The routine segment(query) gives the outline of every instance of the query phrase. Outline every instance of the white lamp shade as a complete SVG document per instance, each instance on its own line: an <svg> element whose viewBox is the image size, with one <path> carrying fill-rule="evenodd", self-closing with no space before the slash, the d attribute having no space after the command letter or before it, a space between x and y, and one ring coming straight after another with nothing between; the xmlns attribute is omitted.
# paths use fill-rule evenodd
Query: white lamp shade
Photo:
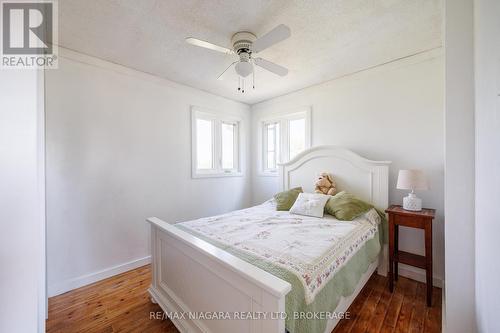
<svg viewBox="0 0 500 333"><path fill-rule="evenodd" d="M414 190L428 190L428 185L426 177L422 170L400 170L399 172L397 184L397 189Z"/></svg>

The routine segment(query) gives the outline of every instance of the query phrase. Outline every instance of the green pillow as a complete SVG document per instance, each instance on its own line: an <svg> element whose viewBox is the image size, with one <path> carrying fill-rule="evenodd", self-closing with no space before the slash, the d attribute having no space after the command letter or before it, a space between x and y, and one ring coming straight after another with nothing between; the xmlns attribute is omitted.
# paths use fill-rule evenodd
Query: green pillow
<svg viewBox="0 0 500 333"><path fill-rule="evenodd" d="M274 195L274 199L275 199L277 204L276 206L276 210L281 211L289 211L295 202L299 194L303 192L301 187L297 187L289 190L278 193Z"/></svg>
<svg viewBox="0 0 500 333"><path fill-rule="evenodd" d="M370 204L365 202L357 198L353 195L342 191L329 199L325 206L325 212L333 216L339 220L350 221L361 215L365 213L374 207Z"/></svg>

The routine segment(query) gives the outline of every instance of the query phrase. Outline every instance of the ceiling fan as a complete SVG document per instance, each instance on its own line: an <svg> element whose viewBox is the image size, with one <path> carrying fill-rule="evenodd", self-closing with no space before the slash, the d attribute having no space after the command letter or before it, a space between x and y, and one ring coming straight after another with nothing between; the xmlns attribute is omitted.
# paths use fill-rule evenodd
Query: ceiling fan
<svg viewBox="0 0 500 333"><path fill-rule="evenodd" d="M292 32L289 27L282 23L264 35L258 38L253 33L244 31L235 33L231 40L233 48L231 49L214 44L206 41L191 37L185 39L187 43L197 46L202 47L223 53L229 55L236 55L240 58L231 64L219 75L218 79L221 79L223 74L234 65L235 70L239 77L238 91L245 92L245 79L252 73L253 79L253 88L255 88L255 78L254 65L258 66L280 76L284 76L288 74L288 69L272 62L259 57L252 57L257 53L262 51L290 37Z"/></svg>

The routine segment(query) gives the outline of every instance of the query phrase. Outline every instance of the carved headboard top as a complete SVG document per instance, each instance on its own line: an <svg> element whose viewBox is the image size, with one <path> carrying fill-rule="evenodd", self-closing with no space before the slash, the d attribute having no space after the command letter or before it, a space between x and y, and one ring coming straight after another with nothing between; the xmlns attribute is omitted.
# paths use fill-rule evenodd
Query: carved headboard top
<svg viewBox="0 0 500 333"><path fill-rule="evenodd" d="M390 161L374 161L366 159L346 148L335 146L318 146L305 150L287 163L280 164L280 174L281 188L284 190L298 186L302 186L305 192L313 192L315 178L320 172L325 171L330 172L334 177L337 184L337 190L340 191L344 190L353 194L381 209L387 208L388 204L388 178Z"/></svg>

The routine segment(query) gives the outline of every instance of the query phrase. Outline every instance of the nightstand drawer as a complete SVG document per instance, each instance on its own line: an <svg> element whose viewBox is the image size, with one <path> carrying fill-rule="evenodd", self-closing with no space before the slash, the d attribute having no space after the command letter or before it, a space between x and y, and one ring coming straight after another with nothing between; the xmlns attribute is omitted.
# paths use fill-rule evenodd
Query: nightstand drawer
<svg viewBox="0 0 500 333"><path fill-rule="evenodd" d="M420 217L412 216L393 215L394 222L392 222L396 225L398 225L415 228L424 229L426 224L426 220L428 220L428 219Z"/></svg>

